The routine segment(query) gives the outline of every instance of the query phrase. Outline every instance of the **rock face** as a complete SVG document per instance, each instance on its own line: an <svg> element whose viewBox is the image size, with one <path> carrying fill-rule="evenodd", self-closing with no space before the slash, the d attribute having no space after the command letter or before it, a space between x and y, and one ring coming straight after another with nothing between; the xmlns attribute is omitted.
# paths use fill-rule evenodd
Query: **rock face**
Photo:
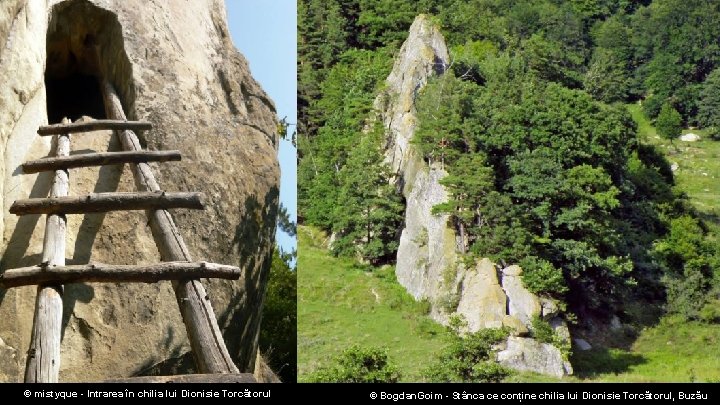
<svg viewBox="0 0 720 405"><path fill-rule="evenodd" d="M559 350L551 345L539 343L530 338L520 338L531 333L533 319L538 316L549 322L558 336L570 340L566 324L558 315L558 306L551 300L541 299L523 287L520 267L513 266L500 270L488 259L482 259L472 268L466 269L459 259L458 239L454 230L448 223L448 215L432 215L432 207L447 200L448 194L439 182L446 174L440 167L427 165L411 141L418 125L415 107L415 99L431 76L443 73L448 65L449 57L442 33L423 15L417 17L387 79L387 89L376 99L375 106L385 126L388 136L386 159L397 175L397 181L406 200L405 222L401 234L397 258L396 273L398 281L417 299L428 299L432 305L431 317L446 325L452 315L461 315L467 323L465 331L473 332L483 328L499 328L505 326L513 331L503 355L504 363L513 368L555 375L571 374L572 370L563 360Z"/></svg>
<svg viewBox="0 0 720 405"><path fill-rule="evenodd" d="M50 175L24 175L18 165L47 155L51 150L51 139L38 137L35 130L57 114L72 113L71 119L102 114L92 76L104 76L118 89L128 118L152 121L154 129L139 135L146 149L179 149L183 155L182 162L153 165L158 182L169 191L201 191L206 196L206 211L177 210L172 214L194 259L242 266L244 277L236 282L212 281L205 284L229 349L241 370L252 372L256 357L260 315L274 241L279 181L275 108L272 102L250 75L248 64L231 43L222 0L196 0L175 8L171 2L136 0L3 0L0 9L0 185L4 209L0 219L2 237L0 270L37 264L42 250L44 216L11 216L7 210L14 200L48 195ZM146 373L168 373L191 370L188 343L170 282L149 285L77 284L66 286L60 381L95 380ZM69 216L66 255L68 264L95 262L122 264L156 263L160 260L143 212L116 213ZM0 290L0 381L22 381L33 316L35 287ZM135 190L129 167L108 166L101 168L73 169L70 173L70 194ZM74 136L72 153L120 149L111 132ZM61 99L69 93L74 99Z"/></svg>
<svg viewBox="0 0 720 405"><path fill-rule="evenodd" d="M503 324L516 325L513 319L506 320L507 298L498 280L495 266L488 258L479 261L475 270L466 272L462 284L460 299L456 312L462 315L466 321L468 330L475 331L484 328L501 328Z"/></svg>
<svg viewBox="0 0 720 405"><path fill-rule="evenodd" d="M533 339L520 337L511 337L507 339L507 344L505 349L497 353L497 360L501 364L516 370L523 371L530 371L560 377L574 373L569 362L563 360L560 350L551 344L541 343Z"/></svg>
<svg viewBox="0 0 720 405"><path fill-rule="evenodd" d="M432 206L447 200L448 194L438 181L447 174L439 168L428 166L410 143L417 127L415 104L416 96L432 75L443 73L450 60L442 33L424 16L420 14L412 24L408 38L402 47L387 81L387 89L376 100L375 107L381 114L388 136L386 159L394 170L406 201L405 226L401 234L398 252L396 274L399 281L416 299L428 298L433 304L440 299L440 292L449 287L443 285L443 272L447 270L454 274L456 265L455 233L447 224L448 217L444 215L431 215ZM446 320L445 314L433 306L433 316L440 321ZM454 286L456 280L450 280Z"/></svg>
<svg viewBox="0 0 720 405"><path fill-rule="evenodd" d="M533 318L541 315L542 308L538 297L525 288L522 282L522 270L518 265L514 265L502 270L502 287L508 298L508 314L520 320L524 325L529 326Z"/></svg>

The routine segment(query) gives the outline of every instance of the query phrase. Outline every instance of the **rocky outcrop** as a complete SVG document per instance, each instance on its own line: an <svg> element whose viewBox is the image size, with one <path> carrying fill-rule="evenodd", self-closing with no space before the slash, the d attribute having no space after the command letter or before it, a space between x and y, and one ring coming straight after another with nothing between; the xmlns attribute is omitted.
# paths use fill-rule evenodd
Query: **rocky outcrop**
<svg viewBox="0 0 720 405"><path fill-rule="evenodd" d="M564 375L573 371L563 359L560 350L549 344L542 344L524 336L532 335L533 319L541 317L548 322L561 340L570 341L567 326L559 314L558 305L551 300L539 297L527 290L522 283L522 270L518 265L500 269L488 259L479 260L474 267L466 268L459 259L458 241L454 230L448 223L448 215L432 215L432 207L448 200L448 194L439 181L447 174L439 167L428 165L411 142L418 124L415 107L415 99L431 76L443 73L448 66L449 56L442 34L427 18L421 15L415 20L387 79L387 89L376 99L375 106L385 126L388 136L386 159L397 175L397 181L406 201L405 219L397 255L396 275L399 282L417 299L428 299L432 305L431 316L439 322L447 324L452 316L461 316L466 323L464 332L474 332L483 328L509 327L513 334L501 356L503 363L513 368L554 375Z"/></svg>
<svg viewBox="0 0 720 405"><path fill-rule="evenodd" d="M466 322L465 332L474 332L480 329L506 327L510 329L511 335L504 350L498 354L501 363L511 368L523 371L529 370L544 374L559 376L573 373L569 362L563 360L561 350L550 344L542 344L531 338L535 326L533 321L540 319L549 324L557 341L569 344L570 334L566 323L559 313L557 304L551 299L539 297L528 290L522 282L522 269L517 264L501 269L485 257L477 262L476 270L462 272L462 287L459 291L459 304L455 313L462 316Z"/></svg>
<svg viewBox="0 0 720 405"><path fill-rule="evenodd" d="M502 287L508 298L508 314L518 319L526 326L530 326L532 319L541 315L542 308L539 297L525 288L522 282L522 270L518 265L513 265L502 270Z"/></svg>
<svg viewBox="0 0 720 405"><path fill-rule="evenodd" d="M438 182L447 174L438 167L429 167L411 144L417 125L415 99L431 76L444 72L449 62L448 51L442 34L427 17L420 14L412 24L408 38L402 47L387 81L386 90L376 99L375 108L380 114L388 135L386 159L397 175L397 181L406 200L405 223L401 234L397 258L396 274L400 283L417 299L427 298L434 304L444 298L442 291L452 288L443 284L443 272L456 273L456 243L454 230L447 225L448 219L447 215L431 215L432 206L447 200L447 192ZM446 321L446 314L433 305L433 316L440 321ZM450 280L450 284L455 285L457 280Z"/></svg>
<svg viewBox="0 0 720 405"><path fill-rule="evenodd" d="M562 354L559 349L550 344L542 343L530 338L516 337L510 337L508 339L505 348L497 353L497 361L501 364L513 369L520 371L529 371L558 377L562 377L573 373L572 366L568 361L564 360Z"/></svg>
<svg viewBox="0 0 720 405"><path fill-rule="evenodd" d="M512 319L506 319L507 298L498 280L495 266L488 258L479 261L475 269L465 273L463 280L459 303L455 312L463 316L466 322L468 331L475 331L485 328L500 328L505 324L518 326Z"/></svg>
<svg viewBox="0 0 720 405"><path fill-rule="evenodd" d="M194 259L239 265L244 269L241 281L207 281L206 286L228 346L240 369L252 373L256 356L260 316L274 239L279 180L275 107L250 74L248 64L231 43L222 0L196 0L176 7L169 2L134 0L3 0L0 8L0 192L4 209L0 219L2 237L0 270L37 264L42 247L44 220L41 216L14 217L7 210L15 199L48 195L49 175L22 175L20 163L46 156L52 148L49 139L36 136L37 127L48 123L50 82L74 74L105 76L118 89L129 118L152 121L155 129L138 135L147 149L179 149L184 156L182 162L157 165L154 170L159 183L168 190L204 192L208 209L197 212L178 210L172 213ZM170 283L147 285L74 284L66 286L60 381L95 380L146 373L166 373L190 370L189 346ZM160 260L142 212L69 216L66 258L71 265L94 261L119 264L152 263ZM21 381L33 315L35 288L25 287L0 292L0 381ZM135 190L128 167L110 166L71 170L71 194ZM110 133L99 133L73 139L73 152L119 150ZM99 52L93 60L92 48Z"/></svg>

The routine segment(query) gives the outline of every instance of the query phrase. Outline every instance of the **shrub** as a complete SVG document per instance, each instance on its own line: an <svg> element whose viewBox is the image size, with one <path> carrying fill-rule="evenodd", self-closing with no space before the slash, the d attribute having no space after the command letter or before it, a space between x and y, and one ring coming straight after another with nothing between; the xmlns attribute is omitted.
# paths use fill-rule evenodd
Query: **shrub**
<svg viewBox="0 0 720 405"><path fill-rule="evenodd" d="M340 382L363 383L392 383L397 382L400 378L400 373L395 365L389 362L387 353L387 349L371 348L364 348L356 345L346 350L335 359L335 364L318 370L310 376L310 382Z"/></svg>
<svg viewBox="0 0 720 405"><path fill-rule="evenodd" d="M533 337L538 341L542 343L548 343L553 344L555 339L554 338L554 332L551 325L546 321L535 315L531 321L531 328Z"/></svg>
<svg viewBox="0 0 720 405"><path fill-rule="evenodd" d="M507 337L507 329L483 329L477 332L463 336L455 336L452 341L442 352L435 363L425 370L423 374L427 380L434 382L500 382L510 375L511 371L492 360L493 346Z"/></svg>
<svg viewBox="0 0 720 405"><path fill-rule="evenodd" d="M561 295L568 291L568 288L561 269L556 268L548 261L531 256L521 260L520 265L523 270L522 276L525 287L532 292L539 294L543 293L553 295Z"/></svg>

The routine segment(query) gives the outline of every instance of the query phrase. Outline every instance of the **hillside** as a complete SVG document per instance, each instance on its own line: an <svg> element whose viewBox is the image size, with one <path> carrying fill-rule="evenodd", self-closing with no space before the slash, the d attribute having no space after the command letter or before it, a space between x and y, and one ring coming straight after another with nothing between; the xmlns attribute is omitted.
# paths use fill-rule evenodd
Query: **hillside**
<svg viewBox="0 0 720 405"><path fill-rule="evenodd" d="M327 247L327 235L314 228L302 225L299 229L298 326L298 363L299 381L307 380L308 374L320 367L329 364L333 357L354 344L388 348L390 360L397 363L405 381L418 381L422 370L447 341L446 329L428 319L426 304L415 302L396 281L391 266L372 271L351 259L333 257ZM720 342L720 325L688 321L676 316L665 316L654 325L642 327L636 338L621 337L626 348L595 348L584 352L576 350L572 358L576 375L568 381L607 382L679 382L684 381L711 382L720 381L720 355L715 349ZM713 228L718 228L720 185L715 179L720 171L720 142L705 139L692 143L677 142L680 152L676 152L670 144L657 138L655 130L636 105L627 106L637 124L640 138L667 151L669 161L678 163L677 186L688 193L693 204ZM508 381L521 382L560 381L536 374L520 373L510 377ZM703 135L703 131L692 131Z"/></svg>
<svg viewBox="0 0 720 405"><path fill-rule="evenodd" d="M428 306L431 319L478 337L477 344L498 348L497 365L521 372L532 371L559 378L642 380L713 380L714 357L705 351L720 321L720 250L718 246L718 147L713 139L720 125L720 54L716 50L720 4L672 0L620 1L488 0L411 2L376 0L332 2L329 8L314 0L300 2L299 82L300 128L299 191L301 222L334 236L328 252L335 257L357 258L376 274L393 271L398 284ZM703 139L690 144L677 138L688 127ZM448 381L496 381L503 371L492 378L459 376ZM568 357L572 344L596 348ZM512 380L538 379L529 374L515 374ZM691 348L673 347L682 340L692 341ZM480 349L483 363L488 361L487 349ZM661 372L666 361L678 366ZM325 25L330 29L319 32L312 27Z"/></svg>
<svg viewBox="0 0 720 405"><path fill-rule="evenodd" d="M334 258L322 244L325 236L314 228L299 227L298 328L298 382L307 381L309 374L321 367L332 363L332 358L347 348L357 344L365 346L387 348L390 360L398 365L404 381L421 381L420 373L447 342L446 330L423 314L423 304L412 302L410 298L395 281L391 271L367 272L350 259ZM535 374L523 373L512 375L507 381L516 382L566 381L607 382L679 382L683 381L714 382L720 380L720 355L715 348L720 344L720 325L709 325L668 317L655 326L644 329L628 349L613 348L607 349L601 348L575 354L572 359L576 376L561 380Z"/></svg>
<svg viewBox="0 0 720 405"><path fill-rule="evenodd" d="M355 344L370 347L387 347L390 358L399 366L404 381L419 381L421 371L444 344L445 329L427 317L428 305L414 301L395 280L393 269L389 267L369 272L351 259L333 257L323 244L326 240L325 235L314 228L301 226L298 232L299 251L298 268L298 381L306 381L309 374L321 366L329 364L333 357Z"/></svg>

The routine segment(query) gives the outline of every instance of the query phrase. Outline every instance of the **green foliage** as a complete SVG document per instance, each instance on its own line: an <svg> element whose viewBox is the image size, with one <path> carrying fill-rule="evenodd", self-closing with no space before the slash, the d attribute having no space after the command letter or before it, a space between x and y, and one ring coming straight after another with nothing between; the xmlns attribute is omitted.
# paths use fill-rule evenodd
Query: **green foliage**
<svg viewBox="0 0 720 405"><path fill-rule="evenodd" d="M704 237L704 232L697 219L686 215L670 220L670 230L668 236L655 245L655 253L660 256L667 265L665 280L667 287L668 312L679 314L688 319L712 318L711 306L704 311L705 316L701 316L701 312L708 302L708 292L711 287L713 248Z"/></svg>
<svg viewBox="0 0 720 405"><path fill-rule="evenodd" d="M624 300L632 298L663 299L665 286L659 279L666 273L669 307L696 299L683 292L702 287L705 297L711 287L702 283L714 269L711 258L701 264L663 246L672 231L671 221L690 213L688 201L673 185L674 179L660 147L637 144L654 139L655 131L638 107L657 120L657 133L669 140L680 134L683 123L707 125L713 115L717 70L720 63L720 2L660 0L638 2L609 0L538 1L524 0L424 0L419 2L376 0L333 0L324 9L318 0L302 0L299 14L316 25L300 32L299 95L301 114L308 115L307 133L300 130L300 219L333 232L340 238L335 253L358 254L370 263L383 263L393 256L402 205L383 184L391 177L380 161L383 134L362 135L371 117L370 106L413 17L421 11L435 14L429 18L440 25L451 49L451 70L415 95L419 126L413 141L429 164L448 171L442 182L451 198L433 208L434 213L448 214L469 256L486 256L510 263L526 260L525 282L533 291L567 299L570 305L603 312L622 311ZM639 129L623 106L603 104L643 100L631 108ZM692 274L695 269L706 275L701 279ZM691 309L695 318L703 307ZM680 177L690 172L681 165ZM705 182L699 190L714 189Z"/></svg>
<svg viewBox="0 0 720 405"><path fill-rule="evenodd" d="M582 81L581 72L584 61L584 56L581 51L566 47L562 43L546 38L543 34L537 33L522 43L522 54L527 60L528 66L541 78L545 80L561 83L568 87L575 88L579 87Z"/></svg>
<svg viewBox="0 0 720 405"><path fill-rule="evenodd" d="M392 60L384 53L351 50L342 55L338 64L329 71L327 80L322 83L322 97L314 101L309 108L309 112L316 112L323 119L314 121L313 125L319 126L318 133L312 138L300 136L299 141L299 153L301 157L298 168L298 196L301 218L329 230L336 221L333 215L336 208L342 183L340 172L347 162L350 153L360 137L380 81L386 76Z"/></svg>
<svg viewBox="0 0 720 405"><path fill-rule="evenodd" d="M293 382L297 380L297 273L289 267L287 263L276 249L273 255L265 300L263 308L263 316L259 339L260 348L272 370L285 382Z"/></svg>
<svg viewBox="0 0 720 405"><path fill-rule="evenodd" d="M625 65L625 61L621 60L616 54L611 51L601 48L597 48L594 53L590 64L583 79L583 88L597 99L606 102L615 102L625 100L628 94L628 76Z"/></svg>
<svg viewBox="0 0 720 405"><path fill-rule="evenodd" d="M531 319L531 326L532 336L538 341L542 343L546 343L553 344L555 339L554 336L555 335L551 325L549 323L538 316L536 316Z"/></svg>
<svg viewBox="0 0 720 405"><path fill-rule="evenodd" d="M679 136L682 130L682 118L678 112L668 103L665 103L662 107L656 121L656 126L658 134L664 138L671 141Z"/></svg>
<svg viewBox="0 0 720 405"><path fill-rule="evenodd" d="M291 219L290 214L285 206L281 202L278 212L278 228L290 236L296 236L297 232L297 226L295 222Z"/></svg>
<svg viewBox="0 0 720 405"><path fill-rule="evenodd" d="M345 351L335 359L335 365L317 370L310 378L311 382L357 383L396 383L400 378L400 374L396 366L389 361L386 349L370 348L365 348L358 346L353 346Z"/></svg>
<svg viewBox="0 0 720 405"><path fill-rule="evenodd" d="M713 128L716 133L720 128L720 68L716 68L713 72L710 73L703 83L702 89L700 94L701 100L699 104L698 115L698 120L703 127L708 128Z"/></svg>
<svg viewBox="0 0 720 405"><path fill-rule="evenodd" d="M623 180L630 152L637 147L634 134L635 126L624 109L596 103L585 93L566 89L556 84L545 84L514 69L497 69L514 64L502 58L489 58L482 67L495 72L483 87L448 75L430 83L418 100L419 129L415 139L431 163L441 157L449 175L442 180L450 195L448 202L435 206L433 212L450 214L456 228L470 246L468 251L508 262L516 262L530 256L544 260L529 270L529 285L537 291L558 295L566 293L568 288L602 290L593 305L599 305L619 293L621 288L634 282L629 275L633 267L626 247L617 232L619 224L632 228L623 218L624 201L620 191L628 186ZM441 149L437 145L444 140L446 147Z"/></svg>
<svg viewBox="0 0 720 405"><path fill-rule="evenodd" d="M400 197L390 182L391 171L384 162L381 150L382 133L381 129L364 135L357 146L352 150L345 165L339 173L341 186L332 216L334 221L332 230L339 235L332 246L335 253L348 255L359 254L362 259L373 264L385 261L391 261L398 245L396 232L402 220L403 208Z"/></svg>
<svg viewBox="0 0 720 405"><path fill-rule="evenodd" d="M537 294L544 294L556 296L560 296L564 294L569 290L561 269L556 268L551 262L532 256L528 256L521 261L520 265L523 270L522 277L523 283L528 290Z"/></svg>
<svg viewBox="0 0 720 405"><path fill-rule="evenodd" d="M452 48L450 52L451 56L451 66L452 70L456 76L464 80L469 80L481 85L485 80L482 75L481 64L489 57L497 54L497 47L491 42L487 40L480 40L478 41L469 41L464 44L458 45Z"/></svg>
<svg viewBox="0 0 720 405"><path fill-rule="evenodd" d="M455 336L451 342L438 357L437 361L426 370L424 374L427 380L433 382L500 382L511 374L510 370L500 365L493 360L492 347L507 337L507 331L503 329L483 329L479 331L463 336Z"/></svg>
<svg viewBox="0 0 720 405"><path fill-rule="evenodd" d="M700 310L699 315L699 319L704 322L709 323L720 323L720 299L713 299L707 301L704 306Z"/></svg>

